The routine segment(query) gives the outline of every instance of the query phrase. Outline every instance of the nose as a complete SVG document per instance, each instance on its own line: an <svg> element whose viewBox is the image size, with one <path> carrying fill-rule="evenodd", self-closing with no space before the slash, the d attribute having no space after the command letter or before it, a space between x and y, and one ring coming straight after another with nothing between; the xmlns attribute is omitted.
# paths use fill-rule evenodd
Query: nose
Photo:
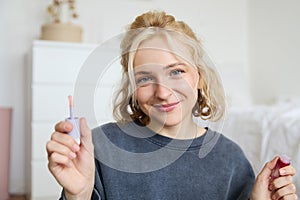
<svg viewBox="0 0 300 200"><path fill-rule="evenodd" d="M162 84L158 83L156 84L155 85L155 97L159 98L160 99L164 100L171 96L172 95L172 91L171 88L168 87Z"/></svg>

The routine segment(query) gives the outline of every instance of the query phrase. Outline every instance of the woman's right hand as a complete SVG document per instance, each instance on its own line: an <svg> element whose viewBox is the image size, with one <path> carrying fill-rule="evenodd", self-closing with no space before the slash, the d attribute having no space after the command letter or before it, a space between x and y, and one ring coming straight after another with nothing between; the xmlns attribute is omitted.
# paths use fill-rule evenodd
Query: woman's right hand
<svg viewBox="0 0 300 200"><path fill-rule="evenodd" d="M266 200L273 199L271 200L286 199L293 200L298 199L296 192L296 188L293 182L293 181L292 177L295 175L296 171L292 165L286 166L279 170L280 176L273 180L271 178L271 174L273 169L274 169L279 158L277 155L274 159L266 163L264 167L258 176L253 187L250 200Z"/></svg>
<svg viewBox="0 0 300 200"><path fill-rule="evenodd" d="M69 122L63 121L56 124L55 129L51 136L51 140L47 143L46 147L48 155L48 166L50 171L53 175L57 181L64 189L65 195L68 200L75 199L91 199L91 197L94 185L95 165L94 162L94 147L92 142L92 138L91 131L87 125L85 119L81 117L80 122L80 145L78 145L74 139L70 135L66 134L71 131L73 127Z"/></svg>

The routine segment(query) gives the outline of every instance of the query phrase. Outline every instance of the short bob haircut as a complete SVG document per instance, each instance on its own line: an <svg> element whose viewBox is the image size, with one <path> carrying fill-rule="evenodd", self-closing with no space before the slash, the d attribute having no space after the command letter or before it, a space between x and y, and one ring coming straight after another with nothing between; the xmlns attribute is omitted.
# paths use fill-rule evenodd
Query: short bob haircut
<svg viewBox="0 0 300 200"><path fill-rule="evenodd" d="M133 95L135 90L135 82L133 72L133 64L136 51L141 43L142 42L157 36L161 36L165 38L172 50L173 54L181 59L185 59L188 63L195 67L200 75L200 79L202 87L198 92L197 101L192 113L195 117L199 117L204 120L217 121L222 118L225 112L225 100L223 88L219 77L213 65L209 60L202 47L201 43L187 24L181 21L176 21L174 17L163 12L155 11L151 11L138 16L128 29L121 43L121 49L122 53L121 62L123 69L121 84L114 100L113 116L117 122L125 123L131 121L138 121L143 125L147 125L150 121L149 117L139 108L138 103Z"/></svg>

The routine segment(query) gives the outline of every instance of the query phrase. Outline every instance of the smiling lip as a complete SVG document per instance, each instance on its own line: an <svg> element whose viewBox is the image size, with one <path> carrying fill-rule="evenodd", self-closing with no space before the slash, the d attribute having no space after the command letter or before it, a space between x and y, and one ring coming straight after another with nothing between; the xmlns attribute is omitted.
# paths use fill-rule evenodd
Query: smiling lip
<svg viewBox="0 0 300 200"><path fill-rule="evenodd" d="M181 102L174 102L176 103L164 104L157 104L153 106L159 110L159 111L164 112L169 112L175 109L180 103Z"/></svg>

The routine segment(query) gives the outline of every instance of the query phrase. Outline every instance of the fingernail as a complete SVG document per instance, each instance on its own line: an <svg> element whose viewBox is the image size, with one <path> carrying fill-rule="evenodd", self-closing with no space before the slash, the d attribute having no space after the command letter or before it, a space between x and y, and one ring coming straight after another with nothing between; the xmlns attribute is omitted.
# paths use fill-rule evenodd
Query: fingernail
<svg viewBox="0 0 300 200"><path fill-rule="evenodd" d="M71 127L69 124L65 124L64 126L64 130L65 129L69 130Z"/></svg>
<svg viewBox="0 0 300 200"><path fill-rule="evenodd" d="M80 147L76 144L74 144L72 148L73 152L78 152L80 149Z"/></svg>
<svg viewBox="0 0 300 200"><path fill-rule="evenodd" d="M69 156L70 159L74 159L76 156L77 155L73 152L71 152L70 151Z"/></svg>
<svg viewBox="0 0 300 200"><path fill-rule="evenodd" d="M285 169L281 169L279 170L280 174L281 175L285 175L286 174L286 170Z"/></svg>

